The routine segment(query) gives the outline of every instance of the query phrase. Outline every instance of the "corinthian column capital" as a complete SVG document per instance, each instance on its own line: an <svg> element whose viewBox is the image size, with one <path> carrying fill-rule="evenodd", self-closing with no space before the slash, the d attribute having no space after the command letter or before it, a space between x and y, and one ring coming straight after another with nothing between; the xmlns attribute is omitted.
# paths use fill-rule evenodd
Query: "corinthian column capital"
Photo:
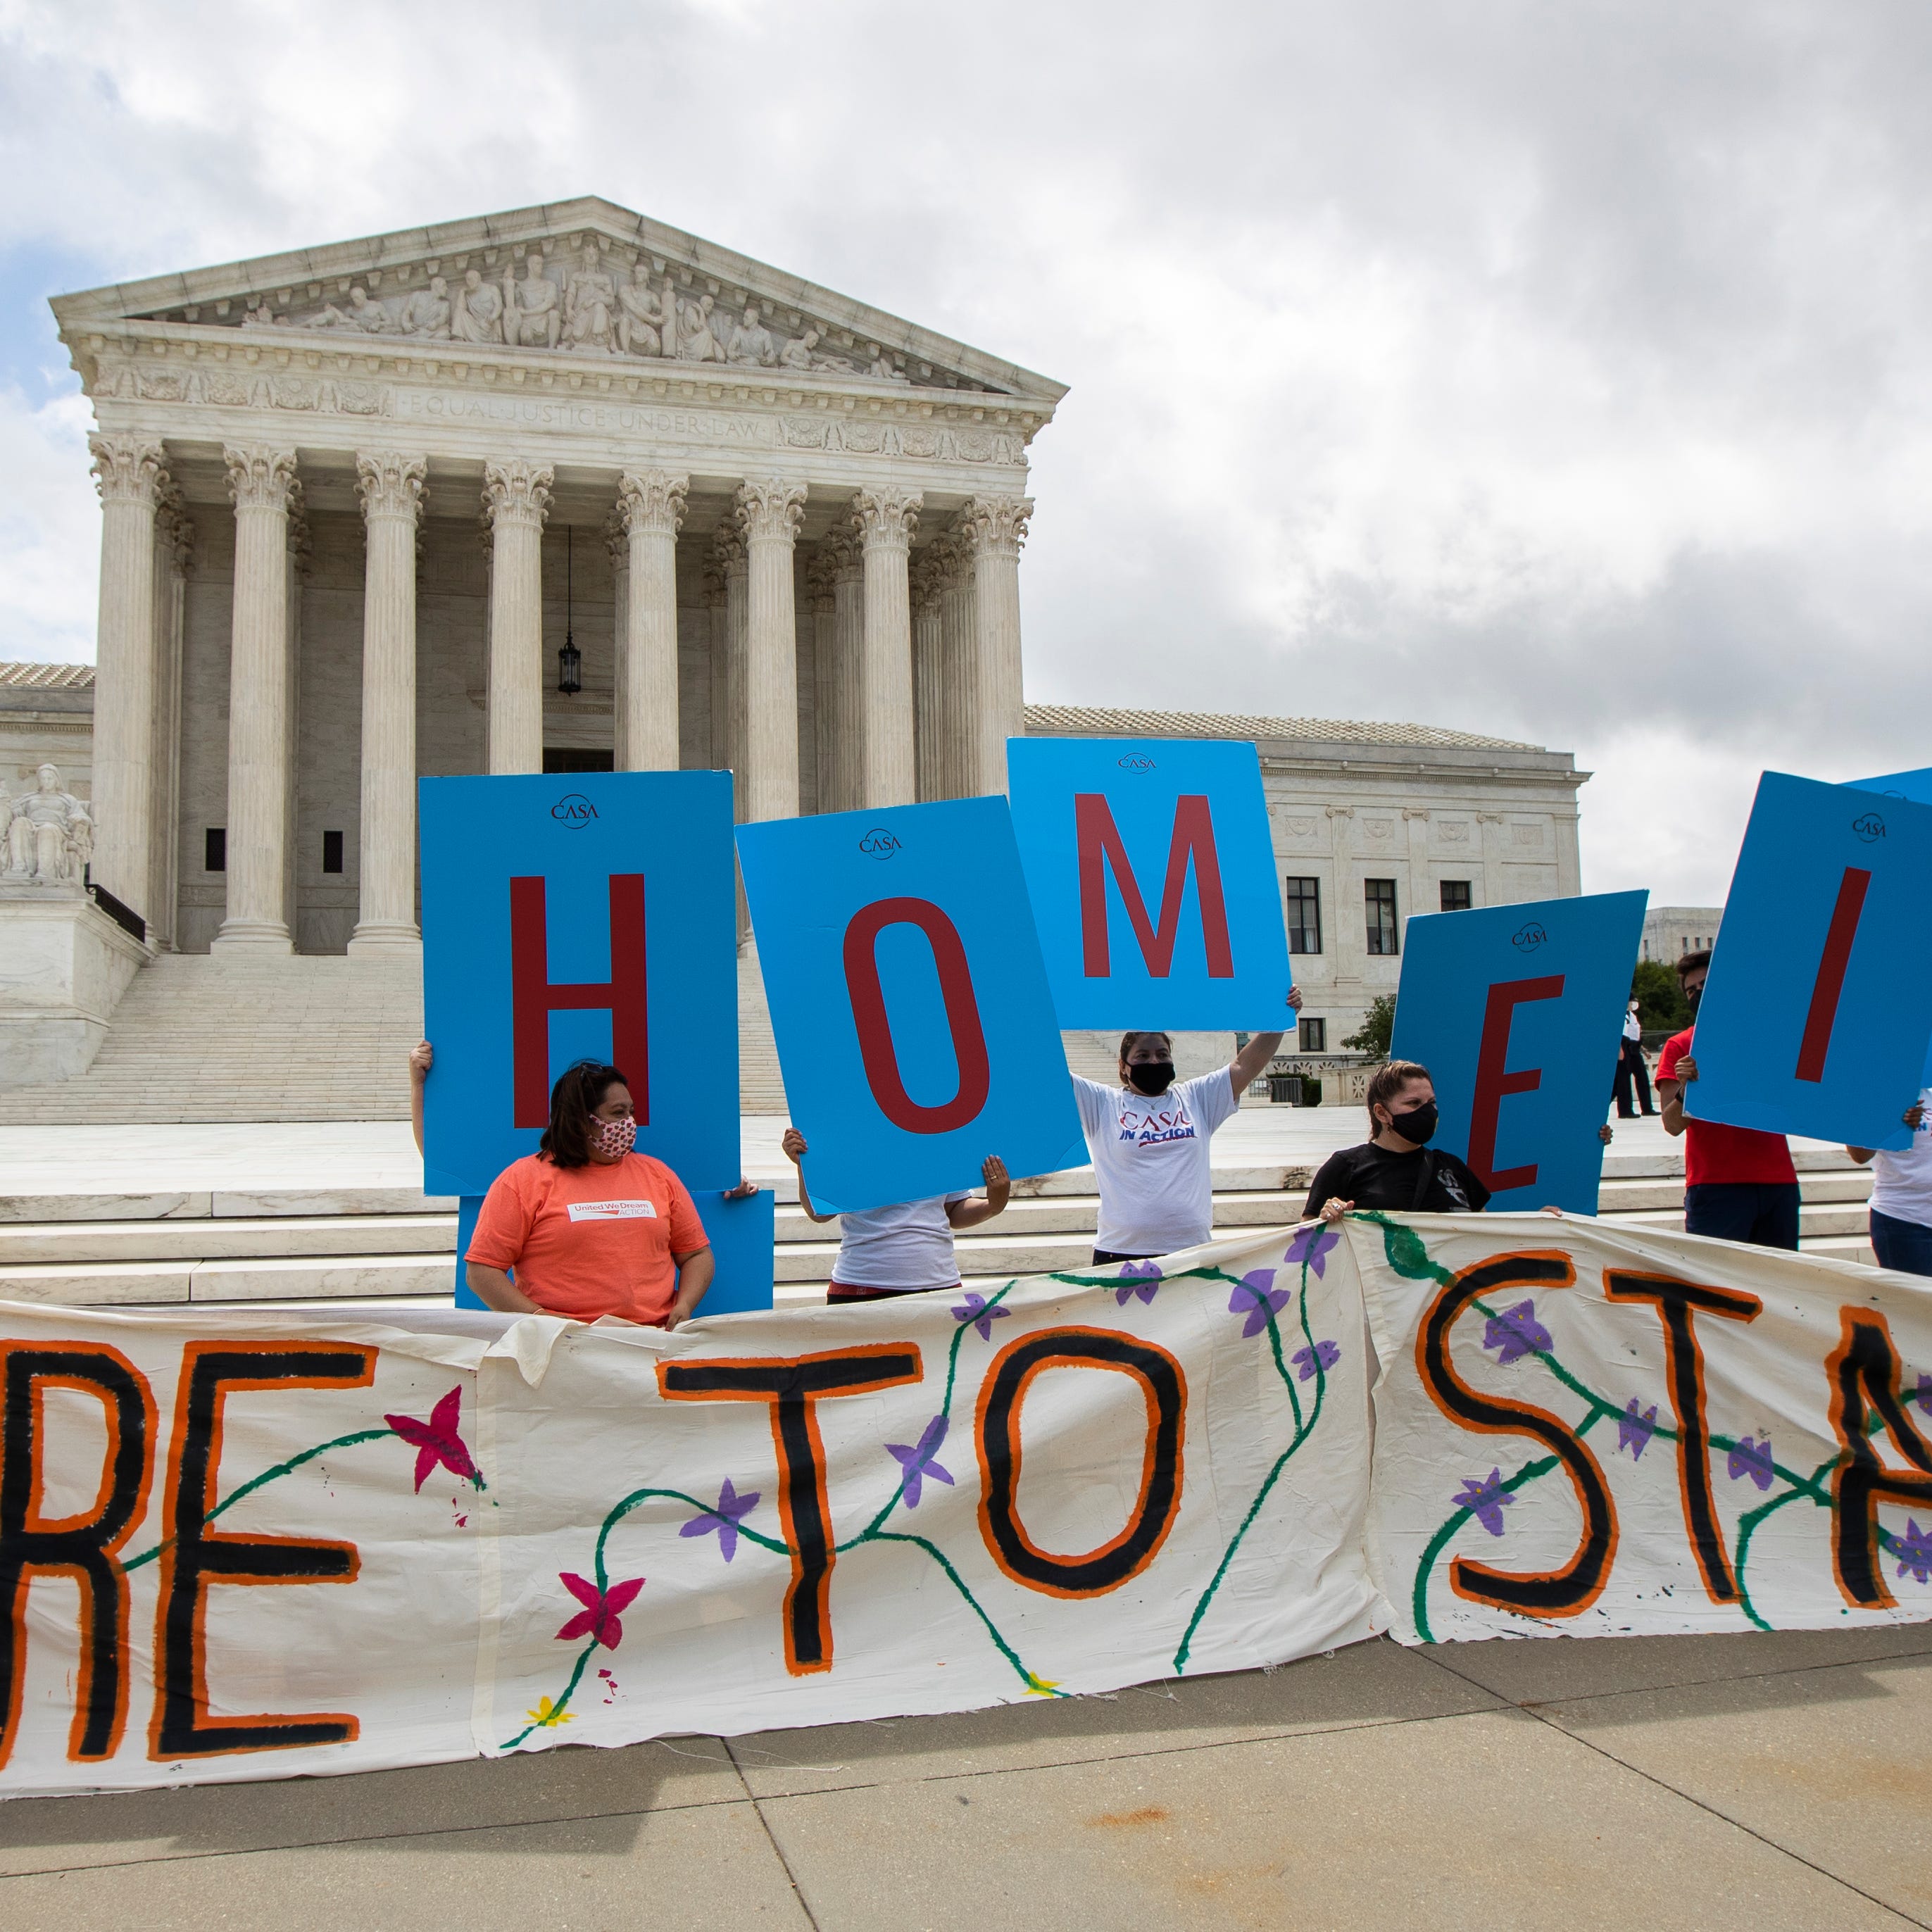
<svg viewBox="0 0 1932 1932"><path fill-rule="evenodd" d="M955 526L975 554L990 553L1016 558L1027 534L1028 526L1034 505L1030 498L978 497L969 500L959 512Z"/></svg>
<svg viewBox="0 0 1932 1932"><path fill-rule="evenodd" d="M415 524L424 502L427 458L424 454L386 452L359 452L357 457L358 488L366 522L391 517Z"/></svg>
<svg viewBox="0 0 1932 1932"><path fill-rule="evenodd" d="M913 608L916 612L936 611L947 580L950 564L937 545L927 545L911 554L909 566L909 593Z"/></svg>
<svg viewBox="0 0 1932 1932"><path fill-rule="evenodd" d="M286 514L298 490L296 452L262 446L236 447L224 446L223 453L230 496L237 510L268 510Z"/></svg>
<svg viewBox="0 0 1932 1932"><path fill-rule="evenodd" d="M744 481L736 494L739 516L748 541L777 539L792 542L802 519L806 492L805 485L777 478Z"/></svg>
<svg viewBox="0 0 1932 1932"><path fill-rule="evenodd" d="M722 522L713 535L710 562L722 579L728 577L734 568L742 571L748 556L746 541L742 532L734 522Z"/></svg>
<svg viewBox="0 0 1932 1932"><path fill-rule="evenodd" d="M618 495L619 512L628 530L675 535L683 521L688 477L653 470L640 472L626 472L620 478Z"/></svg>
<svg viewBox="0 0 1932 1932"><path fill-rule="evenodd" d="M545 521L554 472L551 466L535 465L520 459L502 463L488 462L485 465L483 496L485 519L494 526L520 526L541 531Z"/></svg>
<svg viewBox="0 0 1932 1932"><path fill-rule="evenodd" d="M133 437L92 434L88 438L98 492L104 502L124 502L149 506L157 503L169 482L160 445Z"/></svg>
<svg viewBox="0 0 1932 1932"><path fill-rule="evenodd" d="M808 597L814 610L830 611L834 607L834 580L837 568L837 556L830 547L821 543L813 549L806 568L806 583Z"/></svg>
<svg viewBox="0 0 1932 1932"><path fill-rule="evenodd" d="M629 551L626 521L620 506L612 509L602 526L602 535L614 571L621 572L628 568Z"/></svg>
<svg viewBox="0 0 1932 1932"><path fill-rule="evenodd" d="M867 548L907 549L922 503L922 495L890 489L860 490L851 499L853 519Z"/></svg>

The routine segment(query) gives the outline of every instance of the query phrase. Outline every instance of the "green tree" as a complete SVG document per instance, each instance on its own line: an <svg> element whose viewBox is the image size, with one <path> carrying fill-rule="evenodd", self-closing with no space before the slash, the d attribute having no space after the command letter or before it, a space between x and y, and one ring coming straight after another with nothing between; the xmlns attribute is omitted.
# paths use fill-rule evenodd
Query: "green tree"
<svg viewBox="0 0 1932 1932"><path fill-rule="evenodd" d="M1389 1055L1396 1001L1394 994L1384 994L1372 999L1360 1030L1342 1040L1344 1048L1369 1054L1378 1059L1386 1060Z"/></svg>
<svg viewBox="0 0 1932 1932"><path fill-rule="evenodd" d="M1644 961L1636 964L1630 992L1638 999L1640 1023L1646 1028L1678 1030L1690 1023L1690 1010L1674 970L1662 962Z"/></svg>

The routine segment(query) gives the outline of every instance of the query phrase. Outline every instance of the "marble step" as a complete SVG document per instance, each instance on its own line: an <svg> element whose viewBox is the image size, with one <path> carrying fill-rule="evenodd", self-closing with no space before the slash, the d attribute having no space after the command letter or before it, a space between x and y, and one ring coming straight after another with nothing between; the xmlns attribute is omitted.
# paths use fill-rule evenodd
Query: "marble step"
<svg viewBox="0 0 1932 1932"><path fill-rule="evenodd" d="M453 1252L434 1255L318 1255L234 1259L91 1262L0 1266L0 1299L58 1304L145 1306L196 1303L305 1300L370 1302L428 1296L446 1306L453 1287Z"/></svg>
<svg viewBox="0 0 1932 1932"><path fill-rule="evenodd" d="M0 1268L34 1264L200 1261L372 1254L397 1256L413 1254L454 1256L457 1217L452 1213L382 1215L83 1222L0 1226Z"/></svg>

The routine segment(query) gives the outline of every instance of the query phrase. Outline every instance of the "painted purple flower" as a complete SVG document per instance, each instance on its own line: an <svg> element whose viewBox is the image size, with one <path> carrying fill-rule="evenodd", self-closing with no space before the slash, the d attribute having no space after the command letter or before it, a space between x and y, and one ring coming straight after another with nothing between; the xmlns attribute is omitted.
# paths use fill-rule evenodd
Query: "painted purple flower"
<svg viewBox="0 0 1932 1932"><path fill-rule="evenodd" d="M1150 1261L1131 1261L1121 1264L1118 1274L1122 1285L1114 1290L1118 1305L1124 1308L1130 1300L1137 1295L1144 1304L1152 1304L1162 1276L1158 1264Z"/></svg>
<svg viewBox="0 0 1932 1932"><path fill-rule="evenodd" d="M1549 1352L1552 1340L1546 1328L1536 1319L1533 1300L1526 1299L1486 1322L1482 1346L1486 1349L1496 1349L1498 1364L1505 1366L1534 1351Z"/></svg>
<svg viewBox="0 0 1932 1932"><path fill-rule="evenodd" d="M1770 1438L1768 1433L1760 1443L1748 1434L1728 1454L1728 1476L1732 1480L1748 1475L1762 1492L1771 1487L1774 1473Z"/></svg>
<svg viewBox="0 0 1932 1932"><path fill-rule="evenodd" d="M1493 1468L1486 1479L1465 1479L1462 1490L1451 1499L1459 1506L1470 1510L1490 1534L1500 1538L1504 1531L1502 1508L1514 1503L1515 1496L1503 1487L1499 1468Z"/></svg>
<svg viewBox="0 0 1932 1932"><path fill-rule="evenodd" d="M982 1340L990 1342L992 1321L1007 1317L1011 1311L1002 1306L989 1306L985 1298L974 1291L965 1291L963 1304L952 1306L950 1311L957 1322L964 1326L970 1324L977 1330Z"/></svg>
<svg viewBox="0 0 1932 1932"><path fill-rule="evenodd" d="M1340 1230L1328 1224L1311 1223L1298 1229L1284 1256L1284 1265L1302 1264L1311 1268L1318 1278L1324 1276L1326 1255L1340 1241Z"/></svg>
<svg viewBox="0 0 1932 1932"><path fill-rule="evenodd" d="M1906 1534L1889 1539L1890 1553L1899 1558L1897 1574L1902 1578L1910 1575L1921 1585L1932 1582L1932 1537L1923 1533L1915 1520L1909 1520Z"/></svg>
<svg viewBox="0 0 1932 1932"><path fill-rule="evenodd" d="M594 1582L572 1573L560 1573L560 1580L584 1607L556 1633L558 1640L572 1640L588 1635L597 1643L614 1651L621 1642L622 1625L619 1613L626 1609L644 1586L646 1580L641 1577L610 1584L607 1589L600 1590Z"/></svg>
<svg viewBox="0 0 1932 1932"><path fill-rule="evenodd" d="M1907 1402L1916 1401L1926 1414L1932 1416L1932 1375L1922 1372L1918 1376L1916 1389L1904 1397Z"/></svg>
<svg viewBox="0 0 1932 1932"><path fill-rule="evenodd" d="M1653 1404L1646 1412L1639 1412L1638 1399L1632 1396L1618 1420L1618 1450L1630 1449L1634 1462L1638 1460L1656 1432L1657 1406Z"/></svg>
<svg viewBox="0 0 1932 1932"><path fill-rule="evenodd" d="M759 1503L760 1492L752 1492L739 1495L728 1477L724 1480L716 1507L686 1522L680 1530L680 1537L690 1538L717 1532L722 1559L728 1564L734 1556L742 1520Z"/></svg>
<svg viewBox="0 0 1932 1932"><path fill-rule="evenodd" d="M1304 1382L1312 1379L1318 1371L1334 1368L1340 1359L1340 1348L1332 1340L1323 1340L1296 1352L1290 1359L1300 1371L1298 1378Z"/></svg>
<svg viewBox="0 0 1932 1932"><path fill-rule="evenodd" d="M1266 1268L1253 1270L1240 1278L1231 1295L1228 1312L1246 1316L1242 1337L1248 1340L1265 1331L1272 1316L1279 1312L1290 1300L1288 1291L1272 1288L1275 1270Z"/></svg>
<svg viewBox="0 0 1932 1932"><path fill-rule="evenodd" d="M928 1424L916 1445L886 1444L887 1451L903 1466L903 1495L908 1509L916 1507L920 1499L922 1482L931 1478L952 1485L955 1479L934 1459L949 1429L946 1416L937 1416Z"/></svg>

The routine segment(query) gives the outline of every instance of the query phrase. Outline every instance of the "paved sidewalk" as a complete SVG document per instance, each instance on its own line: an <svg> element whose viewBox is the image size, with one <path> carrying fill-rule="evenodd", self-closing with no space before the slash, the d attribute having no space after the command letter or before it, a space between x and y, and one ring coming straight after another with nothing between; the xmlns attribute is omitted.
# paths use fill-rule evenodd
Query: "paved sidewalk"
<svg viewBox="0 0 1932 1932"><path fill-rule="evenodd" d="M1932 1923L1932 1624L1874 1631L1442 1646L1414 1652L1378 1641L1282 1668L976 1714L539 1755L361 1776L0 1805L0 1916L20 1928L394 1931L775 1926L857 1932L918 1928L1425 1928L1430 1932L1680 1927L1707 1932L1844 1932Z"/></svg>

